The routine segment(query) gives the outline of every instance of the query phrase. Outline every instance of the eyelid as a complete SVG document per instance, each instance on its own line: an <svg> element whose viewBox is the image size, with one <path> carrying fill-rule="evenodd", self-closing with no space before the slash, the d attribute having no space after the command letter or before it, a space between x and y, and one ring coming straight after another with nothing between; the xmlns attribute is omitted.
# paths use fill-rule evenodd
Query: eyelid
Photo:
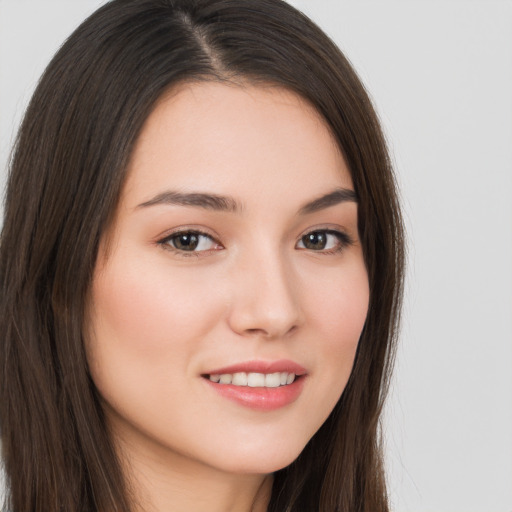
<svg viewBox="0 0 512 512"><path fill-rule="evenodd" d="M353 237L349 234L349 230L345 227L337 224L321 224L317 225L311 226L306 229L298 236L298 240L310 233L317 232L325 232L334 234L338 234L351 241L351 243L355 243Z"/></svg>
<svg viewBox="0 0 512 512"><path fill-rule="evenodd" d="M178 234L183 233L196 233L202 235L207 236L211 238L220 244L219 240L220 236L213 230L209 228L204 227L200 225L190 224L192 225L181 225L177 227L166 230L161 233L154 238L155 243L158 243Z"/></svg>

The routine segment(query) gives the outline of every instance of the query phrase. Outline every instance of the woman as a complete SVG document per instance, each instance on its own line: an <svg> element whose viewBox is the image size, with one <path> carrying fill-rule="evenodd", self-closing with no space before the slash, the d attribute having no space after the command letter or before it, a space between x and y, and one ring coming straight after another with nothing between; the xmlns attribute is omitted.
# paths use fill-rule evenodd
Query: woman
<svg viewBox="0 0 512 512"><path fill-rule="evenodd" d="M25 115L11 166L0 252L2 286L1 415L3 454L9 490L8 510L124 511L193 510L254 511L388 511L380 447L378 422L390 369L400 301L403 259L401 222L392 175L378 121L360 81L338 49L313 23L284 2L273 0L113 0L97 11L72 34L47 68Z"/></svg>

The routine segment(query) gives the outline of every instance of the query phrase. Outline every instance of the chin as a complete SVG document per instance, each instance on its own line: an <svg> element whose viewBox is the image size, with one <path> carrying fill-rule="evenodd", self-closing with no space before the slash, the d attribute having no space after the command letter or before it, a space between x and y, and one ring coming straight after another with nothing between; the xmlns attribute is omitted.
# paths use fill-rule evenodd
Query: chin
<svg viewBox="0 0 512 512"><path fill-rule="evenodd" d="M288 466L294 462L303 450L304 446L296 447L276 446L268 446L265 448L258 447L254 452L249 450L243 450L237 455L233 454L227 456L222 469L227 472L238 474L270 474L280 470Z"/></svg>

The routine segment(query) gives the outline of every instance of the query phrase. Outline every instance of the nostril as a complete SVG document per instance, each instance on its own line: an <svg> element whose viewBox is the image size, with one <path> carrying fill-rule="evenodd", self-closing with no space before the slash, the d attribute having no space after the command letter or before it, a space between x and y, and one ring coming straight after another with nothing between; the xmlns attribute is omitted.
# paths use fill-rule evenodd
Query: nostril
<svg viewBox="0 0 512 512"><path fill-rule="evenodd" d="M258 334L268 336L269 334L266 330L259 328L251 328L246 330L246 332L250 334Z"/></svg>
<svg viewBox="0 0 512 512"><path fill-rule="evenodd" d="M267 338L274 338L287 336L291 334L296 331L298 327L297 325L292 325L287 331L283 332L279 329L274 330L269 328L270 329L256 328L249 328L245 330L245 334L256 336L261 336Z"/></svg>

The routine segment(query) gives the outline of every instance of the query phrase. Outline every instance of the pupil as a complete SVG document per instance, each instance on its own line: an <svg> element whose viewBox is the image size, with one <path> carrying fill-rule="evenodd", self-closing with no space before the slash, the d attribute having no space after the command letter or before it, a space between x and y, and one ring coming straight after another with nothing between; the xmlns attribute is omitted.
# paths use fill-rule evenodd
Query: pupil
<svg viewBox="0 0 512 512"><path fill-rule="evenodd" d="M325 233L318 232L314 232L305 236L305 239L302 240L306 248L311 249L321 249L325 248L326 242L326 237Z"/></svg>
<svg viewBox="0 0 512 512"><path fill-rule="evenodd" d="M196 234L190 233L186 234L181 234L174 239L174 244L177 249L184 250L192 251L198 246L199 238Z"/></svg>

